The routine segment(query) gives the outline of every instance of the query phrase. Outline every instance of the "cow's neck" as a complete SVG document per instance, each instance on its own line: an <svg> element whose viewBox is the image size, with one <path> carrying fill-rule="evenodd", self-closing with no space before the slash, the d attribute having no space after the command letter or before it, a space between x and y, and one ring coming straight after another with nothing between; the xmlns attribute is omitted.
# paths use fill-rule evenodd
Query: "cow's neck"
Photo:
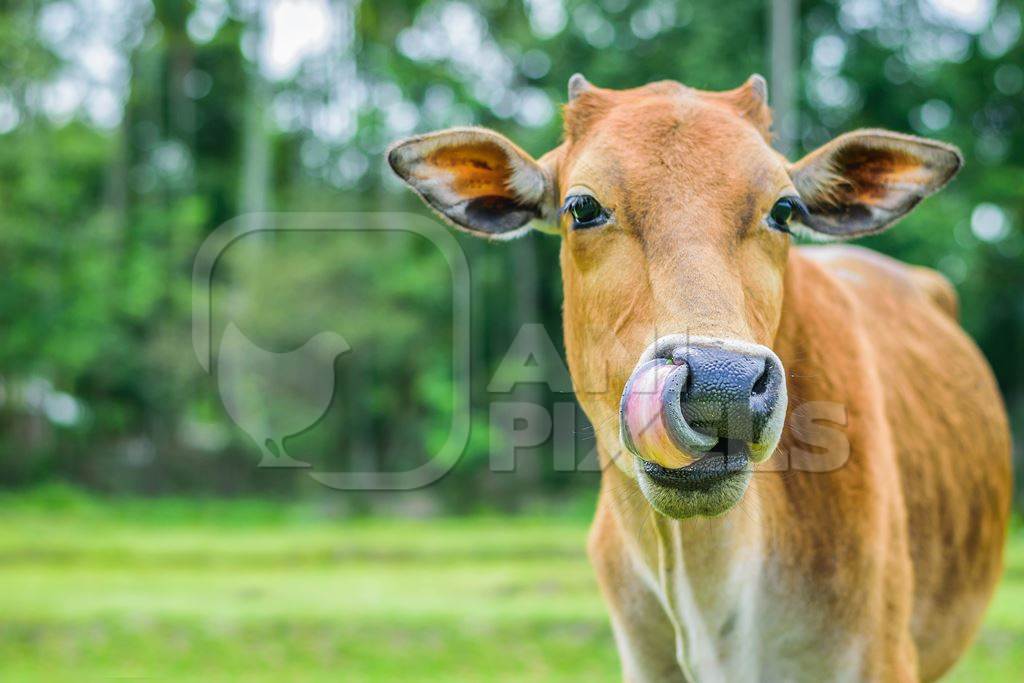
<svg viewBox="0 0 1024 683"><path fill-rule="evenodd" d="M656 514L638 489L637 483L615 466L606 467L602 482L602 504L611 506L623 532L621 537L642 578L654 591L673 620L688 669L699 680L728 680L741 672L728 669L716 647L728 633L743 638L742 633L754 633L759 604L773 589L765 584L772 572L764 571L770 538L773 553L785 551L774 542L780 540L777 526L785 519L787 502L770 476L755 473L743 498L736 507L719 517L675 520ZM803 372L794 365L814 342L805 336L811 332L801 319L801 306L814 304L798 288L820 278L819 270L794 253L787 269L786 290L780 336L800 335L798 351L791 339L777 338L775 346L790 376ZM749 638L746 647L756 647L757 638Z"/></svg>
<svg viewBox="0 0 1024 683"><path fill-rule="evenodd" d="M763 525L764 508L759 505L758 477L754 476L742 502L721 517L673 520L656 513L640 492L635 482L613 465L606 469L603 481L602 504L610 505L621 527L625 553L631 557L641 580L655 593L676 629L677 655L694 680L723 681L735 679L741 673L730 668L736 664L723 662L719 645L727 635L739 636L746 648L756 647L756 639L750 640L741 635L754 632L762 576L761 565L765 556Z"/></svg>

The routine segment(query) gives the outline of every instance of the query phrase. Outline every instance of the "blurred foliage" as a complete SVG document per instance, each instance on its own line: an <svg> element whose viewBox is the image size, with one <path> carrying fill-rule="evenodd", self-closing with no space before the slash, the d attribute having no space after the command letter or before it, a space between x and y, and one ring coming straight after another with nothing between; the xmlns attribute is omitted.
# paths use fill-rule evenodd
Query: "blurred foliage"
<svg viewBox="0 0 1024 683"><path fill-rule="evenodd" d="M389 175L381 153L395 137L451 125L476 124L497 128L537 156L558 143L565 82L577 70L599 85L622 88L668 77L710 90L736 86L754 71L767 73L767 8L749 1L526 0L511 2L305 0L294 2L133 0L115 5L94 0L37 0L0 9L0 270L0 480L10 488L58 478L109 491L310 495L323 491L300 471L258 468L259 448L227 418L214 374L204 374L192 349L192 267L201 242L225 221L249 212L427 211ZM928 135L960 145L968 162L958 180L892 231L864 242L910 262L937 267L952 279L961 294L964 323L992 361L1019 434L1024 433L1024 266L1024 125L1024 58L1020 4L1003 0L943 1L815 0L799 4L800 150L807 151L846 129L869 125ZM339 392L317 426L285 443L289 453L322 469L405 469L418 465L445 441L452 414L451 279L435 247L408 235L366 235L356 238L263 235L228 248L215 273L213 347L229 318L264 349L292 351L323 328L343 333L354 351L335 362ZM597 475L552 468L552 445L521 453L516 473L491 474L487 462L502 436L490 430L488 383L523 322L541 322L560 345L557 239L535 234L510 245L489 245L458 237L469 262L472 299L470 445L453 473L433 488L400 496L347 494L344 502L355 510L398 505L415 509L509 507L594 489ZM543 385L522 387L512 398L551 404L573 399ZM570 435L583 462L594 440L580 415Z"/></svg>

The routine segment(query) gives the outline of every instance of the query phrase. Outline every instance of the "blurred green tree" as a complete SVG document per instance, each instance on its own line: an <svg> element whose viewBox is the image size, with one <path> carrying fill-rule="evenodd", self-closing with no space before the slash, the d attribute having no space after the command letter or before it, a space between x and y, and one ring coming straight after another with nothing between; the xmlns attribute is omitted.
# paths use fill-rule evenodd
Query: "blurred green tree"
<svg viewBox="0 0 1024 683"><path fill-rule="evenodd" d="M191 268L198 246L217 226L245 211L427 211L389 176L382 151L396 137L451 125L474 124L495 127L537 155L558 143L566 80L577 70L599 85L624 88L667 77L709 90L736 86L752 72L768 73L768 6L737 0L701 3L690 0L525 0L518 2L304 0L297 2L131 0L115 10L93 0L41 0L0 9L0 262L5 282L0 295L0 481L11 487L57 478L111 491L311 494L317 490L301 472L257 469L258 449L228 420L211 377L202 372L191 349ZM961 145L968 163L959 180L894 230L866 243L911 262L938 267L958 285L965 324L992 361L1018 429L1024 427L1022 220L1024 50L1019 3L1007 2L812 0L801 3L792 33L797 37L797 155L852 127L876 126L933 136ZM450 283L433 247L421 241L376 235L342 243L263 237L232 248L217 271L215 317L233 316L254 341L277 350L293 349L326 325L344 329L354 349L370 347L356 365L339 360L336 402L319 425L286 444L321 467L407 469L444 440L452 407L449 349ZM560 287L557 238L533 234L513 244L489 245L458 237L472 267L472 439L455 472L427 491L400 497L348 495L354 509L401 504L467 509L492 505L506 508L593 490L597 475L554 469L551 444L522 454L515 474L489 475L487 461L503 435L490 433L488 383L523 322L540 322L560 344ZM572 400L542 384L519 387L511 398L551 404ZM581 415L571 437L583 462L593 441Z"/></svg>

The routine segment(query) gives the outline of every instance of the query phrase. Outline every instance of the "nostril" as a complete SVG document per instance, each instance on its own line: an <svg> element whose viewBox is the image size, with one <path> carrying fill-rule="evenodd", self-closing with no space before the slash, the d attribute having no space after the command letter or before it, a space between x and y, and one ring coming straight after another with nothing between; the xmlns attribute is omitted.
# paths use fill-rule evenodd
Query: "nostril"
<svg viewBox="0 0 1024 683"><path fill-rule="evenodd" d="M694 383L694 371L693 366L690 362L690 351L688 347L678 347L672 351L671 360L672 364L678 366L687 365L685 381L681 389L681 396L686 396L691 389Z"/></svg>
<svg viewBox="0 0 1024 683"><path fill-rule="evenodd" d="M754 383L751 392L751 396L760 396L767 390L769 381L770 369L771 369L769 359L766 358L760 375Z"/></svg>

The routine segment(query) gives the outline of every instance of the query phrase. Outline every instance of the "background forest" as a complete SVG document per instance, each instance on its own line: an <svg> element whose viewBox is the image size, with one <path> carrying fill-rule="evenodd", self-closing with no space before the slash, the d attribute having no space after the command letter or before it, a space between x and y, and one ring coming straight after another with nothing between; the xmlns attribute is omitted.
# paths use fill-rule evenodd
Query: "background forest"
<svg viewBox="0 0 1024 683"><path fill-rule="evenodd" d="M535 233L512 243L491 244L457 235L450 252L415 231L430 214L388 171L383 152L395 138L452 125L490 125L538 156L558 143L568 77L579 70L597 85L622 88L670 78L704 89L732 89L756 71L768 77L779 146L794 158L851 128L884 127L956 143L967 159L959 178L891 231L861 243L947 274L961 295L963 321L994 366L1014 424L1018 476L1024 440L1024 58L1021 0L427 0L0 0L0 510L0 680L28 681L156 678L178 681L618 681L619 669L611 628L583 548L598 486L593 431L575 404L562 359L558 238ZM1005 575L972 648L945 681L1024 681L1024 529L1017 515L1008 538ZM454 468L431 485L400 492L376 491L390 473L420 468L431 477ZM329 473L363 472L364 490L339 491ZM515 416L542 428L524 436ZM467 447L444 451L452 434Z"/></svg>
<svg viewBox="0 0 1024 683"><path fill-rule="evenodd" d="M352 349L336 362L337 394L323 421L285 443L288 454L321 470L404 470L421 463L444 439L454 412L452 381L464 382L471 396L469 445L452 473L431 487L404 494L334 493L295 469L259 467L262 448L228 417L217 375L201 368L192 345L193 267L200 243L226 220L253 212L428 211L391 177L382 156L387 144L400 136L462 123L495 127L537 156L558 143L567 78L578 70L599 86L626 87L669 77L706 90L735 87L754 71L769 76L776 104L793 109L778 138L794 157L851 128L870 125L935 137L961 146L968 164L957 180L889 233L862 242L913 263L937 267L957 284L964 320L995 368L1019 437L1024 433L1024 52L1021 4L1004 0L805 0L773 30L770 9L749 0L458 1L356 0L236 1L222 0L37 0L4 4L0 10L0 267L0 484L11 489L60 482L111 493L297 497L320 500L343 512L509 510L592 499L598 476L587 463L593 435L579 413L568 430L578 453L556 466L552 440L518 452L515 472L490 472L490 458L503 442L489 412L500 365L525 323L539 323L561 352L558 239L540 234L499 246L457 237L471 267L471 363L468 378L452 380L452 285L444 262L429 244L404 238L273 235L245 241L226 253L213 284L213 347L230 321L263 349L291 350L324 329L342 334ZM573 398L552 382L520 384L512 395L552 410ZM561 377L560 360L540 357L542 377Z"/></svg>

